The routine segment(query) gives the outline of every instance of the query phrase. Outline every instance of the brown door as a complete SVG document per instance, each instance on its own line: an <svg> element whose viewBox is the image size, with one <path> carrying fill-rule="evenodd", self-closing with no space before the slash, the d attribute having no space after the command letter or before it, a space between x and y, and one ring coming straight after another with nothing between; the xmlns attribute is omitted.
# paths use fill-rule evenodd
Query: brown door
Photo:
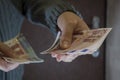
<svg viewBox="0 0 120 80"><path fill-rule="evenodd" d="M44 59L45 61L44 63L36 64L29 64L25 65L25 71L24 75L23 80L105 80L104 77L104 68L105 58L104 60L105 55L104 50L104 46L101 47L100 51L100 55L97 57L96 58L91 55L89 55L81 56L74 60L73 62L69 63L59 62L61 63L56 62L56 60L50 57L52 56L48 55L40 55L39 52L46 49L50 46L54 39L52 35L48 29L41 27L36 27L36 25L32 25L32 24L25 20L22 31L27 38L34 49L38 56ZM100 21L99 27L104 27L105 25L105 0L67 0L75 6L78 11L82 14L83 18L90 27L92 28L92 23L94 15L95 16L99 17Z"/></svg>

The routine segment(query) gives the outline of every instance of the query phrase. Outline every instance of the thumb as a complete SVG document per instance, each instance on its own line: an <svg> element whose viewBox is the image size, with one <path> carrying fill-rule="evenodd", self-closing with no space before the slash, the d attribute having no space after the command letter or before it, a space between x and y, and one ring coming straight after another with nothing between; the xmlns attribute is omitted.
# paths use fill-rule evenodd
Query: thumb
<svg viewBox="0 0 120 80"><path fill-rule="evenodd" d="M72 38L73 32L73 28L71 27L63 27L65 28L61 30L62 32L60 40L60 47L63 49L65 49L71 46Z"/></svg>

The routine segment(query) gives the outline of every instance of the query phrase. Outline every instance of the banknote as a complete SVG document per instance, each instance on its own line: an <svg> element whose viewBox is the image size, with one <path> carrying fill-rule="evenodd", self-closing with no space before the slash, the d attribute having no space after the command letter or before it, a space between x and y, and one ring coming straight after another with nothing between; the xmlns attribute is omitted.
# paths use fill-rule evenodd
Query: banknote
<svg viewBox="0 0 120 80"><path fill-rule="evenodd" d="M27 40L23 35L18 35L20 36L16 36L18 37L5 42L4 43L9 46L13 51L14 49L14 53L10 54L14 57L8 57L10 56L5 57L5 56L2 58L8 62L13 63L25 64L32 63L39 63L44 62L44 60L38 57L33 49Z"/></svg>
<svg viewBox="0 0 120 80"><path fill-rule="evenodd" d="M97 28L99 29L94 29L81 31L81 33L79 34L73 35L72 43L70 47L68 49L64 49L63 51L63 49L59 49L59 40L60 38L59 39L60 35L60 32L58 35L59 37L58 38L58 42L56 41L57 46L53 45L56 47L54 49L53 47L43 52L42 53L42 54L47 53L51 53L49 52L55 51L56 53L63 54L72 54L70 55L75 54L73 55L77 54L75 55L81 55L92 54L98 50L104 41L107 36L111 30L111 28Z"/></svg>

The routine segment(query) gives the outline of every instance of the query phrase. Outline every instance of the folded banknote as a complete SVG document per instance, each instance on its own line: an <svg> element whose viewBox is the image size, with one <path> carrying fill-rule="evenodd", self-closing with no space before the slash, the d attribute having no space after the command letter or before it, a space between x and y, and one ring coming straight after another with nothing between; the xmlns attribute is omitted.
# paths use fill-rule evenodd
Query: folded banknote
<svg viewBox="0 0 120 80"><path fill-rule="evenodd" d="M3 42L15 52L10 55L12 56L7 56L1 57L8 62L13 63L25 64L32 63L39 63L44 62L44 60L38 57L35 53L35 52L27 40L23 35L20 35L12 39L5 42Z"/></svg>

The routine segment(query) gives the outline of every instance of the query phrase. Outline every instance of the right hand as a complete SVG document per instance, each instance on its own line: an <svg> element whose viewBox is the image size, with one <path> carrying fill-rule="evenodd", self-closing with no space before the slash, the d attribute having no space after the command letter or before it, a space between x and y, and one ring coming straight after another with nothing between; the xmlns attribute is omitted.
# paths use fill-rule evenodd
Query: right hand
<svg viewBox="0 0 120 80"><path fill-rule="evenodd" d="M5 61L4 59L0 58L0 70L7 72L12 70L18 67L19 65L20 64L14 63L10 63Z"/></svg>
<svg viewBox="0 0 120 80"><path fill-rule="evenodd" d="M60 48L55 50L56 51L51 52L51 55L56 58L56 59L59 63L60 61L67 62L71 62L79 56L81 55L77 54L71 54L67 55L69 54L64 54L59 52L59 49L63 49L61 50L67 49L71 46L73 38L73 35L76 34L80 34L81 32L81 31L85 30L89 30L89 29L88 25L84 22L84 20L75 14L71 12L65 12L63 13L58 17L57 24L60 29L62 33L60 39Z"/></svg>

